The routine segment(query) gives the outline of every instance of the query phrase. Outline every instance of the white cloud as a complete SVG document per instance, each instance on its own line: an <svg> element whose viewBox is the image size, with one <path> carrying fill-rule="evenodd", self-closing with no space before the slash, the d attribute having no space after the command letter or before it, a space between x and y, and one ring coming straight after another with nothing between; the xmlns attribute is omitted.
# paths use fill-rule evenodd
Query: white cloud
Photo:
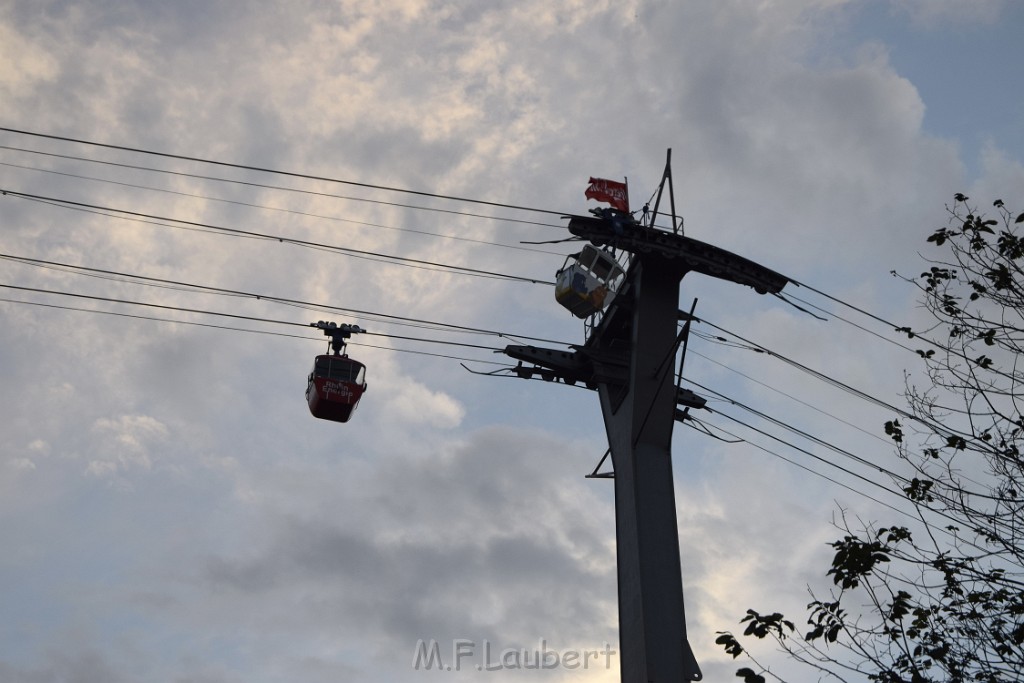
<svg viewBox="0 0 1024 683"><path fill-rule="evenodd" d="M58 69L58 62L56 58L19 34L6 24L0 27L0 77L0 87L12 94L32 88L37 81L50 81L57 77Z"/></svg>
<svg viewBox="0 0 1024 683"><path fill-rule="evenodd" d="M87 464L87 473L99 476L114 475L135 468L150 469L153 465L152 447L166 441L169 435L167 427L159 421L149 416L139 415L123 415L116 418L100 418L92 425L92 432L99 437L95 452L96 456Z"/></svg>
<svg viewBox="0 0 1024 683"><path fill-rule="evenodd" d="M451 360L354 345L351 354L367 364L369 390L350 424L328 424L310 417L302 396L310 361L324 343L301 326L317 318L359 323L372 331L500 347L519 334L580 343L582 327L555 304L549 288L407 268L269 241L238 239L76 212L5 196L5 252L507 333L504 338L401 326L375 316L155 288L2 262L0 282L286 321L300 327L23 293L31 300L309 336L310 341L2 303L0 382L3 512L26 522L0 534L13 559L4 570L26 590L0 599L0 614L19 614L19 626L0 639L0 678L22 681L67 676L74 667L108 680L268 681L415 680L408 664L416 638L486 637L528 647L544 636L556 647L589 646L615 636L614 522L610 482L584 480L606 446L595 395L577 388L475 377ZM970 130L957 139L930 138L921 127L931 103L896 65L878 35L842 35L850 2L516 2L463 5L425 1L222 5L15 2L0 13L0 108L6 125L169 152L557 211L553 215L522 212L3 134L0 144L237 180L232 184L0 149L0 161L105 179L97 182L0 165L0 187L340 246L548 279L573 245L544 245L547 254L423 236L423 231L515 245L564 237L558 211L583 211L586 177L628 175L636 205L656 187L666 148L672 147L676 200L690 234L898 320L912 315L912 297L886 274L893 268L914 274L917 249L955 190L1012 201L1022 176L1020 161L993 145L981 151L984 178L965 179ZM835 499L875 514L877 507L746 444L725 445L679 425L675 456L690 638L708 672L733 675L712 639L758 600L800 605L805 584L820 578ZM862 338L838 321L818 322L776 300L690 275L680 299L700 298L697 314L896 402L905 352ZM695 339L690 348L867 429L876 431L883 413L763 355ZM885 459L888 446L695 355L688 376L849 447ZM444 347L479 370L500 357L485 349ZM367 337L366 343L437 352L416 341ZM854 315L804 288L792 290L832 312ZM244 184L252 182L310 190L306 195ZM546 224L482 220L469 212ZM716 413L707 424L741 432ZM917 17L940 11L910 4Z"/></svg>
<svg viewBox="0 0 1024 683"><path fill-rule="evenodd" d="M465 415L465 410L459 402L442 392L433 392L417 382L409 381L401 389L398 395L389 402L395 411L395 419L411 424L421 424L425 423L444 428L454 428L460 424Z"/></svg>

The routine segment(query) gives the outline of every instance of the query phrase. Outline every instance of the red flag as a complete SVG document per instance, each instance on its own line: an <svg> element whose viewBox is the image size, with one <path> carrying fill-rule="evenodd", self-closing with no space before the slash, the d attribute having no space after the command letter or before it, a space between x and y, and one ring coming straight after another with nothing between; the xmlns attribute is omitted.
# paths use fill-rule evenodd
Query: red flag
<svg viewBox="0 0 1024 683"><path fill-rule="evenodd" d="M628 188L627 184L605 179L590 177L589 185L585 192L586 198L608 203L614 208L626 213L629 213Z"/></svg>

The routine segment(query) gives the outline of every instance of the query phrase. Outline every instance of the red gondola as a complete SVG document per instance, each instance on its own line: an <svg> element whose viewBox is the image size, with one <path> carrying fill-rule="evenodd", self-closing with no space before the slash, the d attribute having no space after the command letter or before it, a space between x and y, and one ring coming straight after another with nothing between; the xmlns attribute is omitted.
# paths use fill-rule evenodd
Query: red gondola
<svg viewBox="0 0 1024 683"><path fill-rule="evenodd" d="M308 377L306 397L310 411L317 418L340 422L348 422L367 386L365 379L365 366L342 352L346 345L344 340L354 333L364 331L357 326L347 325L338 325L321 321L312 325L324 330L324 334L331 337L330 346L334 353L316 356L314 366Z"/></svg>

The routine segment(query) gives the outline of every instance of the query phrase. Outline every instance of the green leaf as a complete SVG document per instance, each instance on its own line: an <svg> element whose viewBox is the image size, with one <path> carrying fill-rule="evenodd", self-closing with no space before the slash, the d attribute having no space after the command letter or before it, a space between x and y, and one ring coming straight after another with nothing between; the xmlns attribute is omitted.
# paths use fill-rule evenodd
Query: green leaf
<svg viewBox="0 0 1024 683"><path fill-rule="evenodd" d="M736 676L743 678L744 683L766 683L766 679L762 676L755 673L752 669L745 667L736 671Z"/></svg>
<svg viewBox="0 0 1024 683"><path fill-rule="evenodd" d="M912 479L911 484L903 489L910 500L921 502L933 502L934 498L930 493L933 483L932 481L924 480L915 477Z"/></svg>
<svg viewBox="0 0 1024 683"><path fill-rule="evenodd" d="M888 550L879 541L865 542L853 536L847 536L844 540L835 542L832 545L836 550L831 569L826 573L833 576L834 583L845 589L857 588L863 579L873 571L878 564L890 562L890 557L882 550Z"/></svg>
<svg viewBox="0 0 1024 683"><path fill-rule="evenodd" d="M895 443L902 443L903 435L900 423L896 420L886 421L884 426L885 432ZM923 352L919 351L917 352L923 357L927 357Z"/></svg>
<svg viewBox="0 0 1024 683"><path fill-rule="evenodd" d="M726 653L731 655L734 659L744 652L744 649L732 634L727 632L717 632L720 634L718 638L716 638L715 643L723 646Z"/></svg>

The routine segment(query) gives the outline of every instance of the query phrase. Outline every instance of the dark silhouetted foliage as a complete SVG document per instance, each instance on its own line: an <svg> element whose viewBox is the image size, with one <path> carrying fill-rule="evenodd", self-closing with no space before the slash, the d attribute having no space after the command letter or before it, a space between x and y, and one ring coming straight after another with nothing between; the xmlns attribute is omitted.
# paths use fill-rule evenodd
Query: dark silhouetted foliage
<svg viewBox="0 0 1024 683"><path fill-rule="evenodd" d="M763 616L749 609L743 637L772 640L793 658L809 666L819 680L869 680L887 683L980 682L992 683L1024 680L1024 457L1024 251L1024 239L1018 234L1024 214L1014 215L1001 200L994 201L995 217L987 217L971 206L969 198L959 193L949 210L950 222L926 238L932 249L927 268L916 278L901 278L919 289L921 301L935 322L926 329L897 328L897 332L929 347L918 350L928 387L907 386L907 413L882 425L898 456L913 468L914 476L898 486L924 522L913 530L904 526L852 528L845 519L839 524L845 536L832 544L835 556L827 573L834 585L827 600L814 599L808 606L808 632L798 634L780 613ZM765 681L764 675L780 678L762 667L731 632L720 632L717 642L733 657L747 656L761 671L743 667L736 674L745 681Z"/></svg>

